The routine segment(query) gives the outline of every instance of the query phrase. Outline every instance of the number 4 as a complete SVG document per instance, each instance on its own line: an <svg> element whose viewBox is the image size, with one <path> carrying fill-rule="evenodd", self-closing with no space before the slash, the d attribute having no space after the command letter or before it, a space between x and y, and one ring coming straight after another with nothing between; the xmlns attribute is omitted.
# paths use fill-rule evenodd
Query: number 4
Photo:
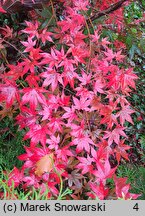
<svg viewBox="0 0 145 216"><path fill-rule="evenodd" d="M137 211L139 210L138 203L136 203L133 208L134 209Z"/></svg>

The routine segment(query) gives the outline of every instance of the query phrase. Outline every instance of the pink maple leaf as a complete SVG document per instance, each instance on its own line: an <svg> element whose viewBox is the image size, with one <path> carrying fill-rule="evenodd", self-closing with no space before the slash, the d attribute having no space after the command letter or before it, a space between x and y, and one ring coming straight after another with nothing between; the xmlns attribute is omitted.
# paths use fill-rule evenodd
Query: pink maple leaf
<svg viewBox="0 0 145 216"><path fill-rule="evenodd" d="M98 79L95 81L94 88L94 92L97 93L98 92L102 94L103 92L104 94L104 90L103 89L105 85L100 79Z"/></svg>
<svg viewBox="0 0 145 216"><path fill-rule="evenodd" d="M72 105L71 109L70 107L64 107L62 108L66 111L65 112L62 117L62 118L67 119L69 119L67 120L71 123L73 120L78 118L75 112L75 109Z"/></svg>
<svg viewBox="0 0 145 216"><path fill-rule="evenodd" d="M48 148L51 149L55 149L56 152L58 148L58 144L60 143L60 137L58 134L57 137L53 135L51 135L49 139L46 140L46 143L49 144Z"/></svg>
<svg viewBox="0 0 145 216"><path fill-rule="evenodd" d="M71 142L71 145L75 145L77 146L76 148L76 152L79 153L84 150L88 152L89 154L91 145L95 145L93 141L86 135L82 134L81 134Z"/></svg>
<svg viewBox="0 0 145 216"><path fill-rule="evenodd" d="M65 146L60 149L60 148L56 151L57 157L57 158L62 160L63 161L67 164L69 160L68 159L69 157L73 157L74 155L69 149L69 145L67 146Z"/></svg>
<svg viewBox="0 0 145 216"><path fill-rule="evenodd" d="M90 83L91 82L91 78L92 74L90 73L88 74L83 71L81 72L81 76L77 76L77 77L81 83L81 85L86 85Z"/></svg>
<svg viewBox="0 0 145 216"><path fill-rule="evenodd" d="M120 80L122 92L123 91L127 88L125 87L131 87L135 89L136 88L135 85L135 80L138 79L137 75L133 73L133 69L131 68L128 69L124 71L122 69L122 72L120 76Z"/></svg>
<svg viewBox="0 0 145 216"><path fill-rule="evenodd" d="M117 126L114 130L110 131L104 131L106 132L106 136L105 134L104 139L107 139L108 137L108 145L110 146L113 142L113 141L117 144L119 144L120 138L120 136L123 136L127 138L127 136L124 132L123 129L124 131L125 127Z"/></svg>
<svg viewBox="0 0 145 216"><path fill-rule="evenodd" d="M78 110L83 110L88 111L91 109L87 107L90 105L90 100L88 100L85 98L80 98L80 100L75 97L73 97L74 105L75 103L74 108Z"/></svg>
<svg viewBox="0 0 145 216"><path fill-rule="evenodd" d="M91 35L92 41L93 42L99 43L98 42L98 41L100 37L101 36L97 33L99 32L95 30L94 33L94 35Z"/></svg>
<svg viewBox="0 0 145 216"><path fill-rule="evenodd" d="M79 10L84 10L84 11L88 10L87 6L89 5L89 1L87 0L74 0L73 2L74 4L76 9Z"/></svg>
<svg viewBox="0 0 145 216"><path fill-rule="evenodd" d="M5 98L3 99L7 102L6 103L7 108L13 105L14 101L18 101L19 103L20 99L19 92L16 86L10 83L6 83L8 84L4 84L0 86L0 91L1 99Z"/></svg>
<svg viewBox="0 0 145 216"><path fill-rule="evenodd" d="M129 105L126 106L123 106L121 110L121 112L120 110L118 114L117 112L117 116L119 116L121 125L123 126L125 121L127 121L131 123L132 125L133 123L132 119L130 115L135 112L129 108Z"/></svg>
<svg viewBox="0 0 145 216"><path fill-rule="evenodd" d="M24 94L22 97L22 104L26 104L28 103L30 104L30 108L33 109L35 109L37 106L39 102L41 105L45 105L46 104L46 100L43 94L41 93L45 91L43 89L29 88L29 87L24 89L21 91L25 93Z"/></svg>
<svg viewBox="0 0 145 216"><path fill-rule="evenodd" d="M88 172L92 172L93 168L92 161L93 163L93 158L92 158L88 155L87 154L87 158L83 157L77 157L79 161L79 164L75 166L77 167L75 168L82 169L82 173L83 175L87 173Z"/></svg>
<svg viewBox="0 0 145 216"><path fill-rule="evenodd" d="M49 106L45 105L47 106L43 106L43 109L39 111L39 115L42 115L43 116L42 121L48 120L52 115L52 110Z"/></svg>
<svg viewBox="0 0 145 216"><path fill-rule="evenodd" d="M117 168L118 167L116 167L112 169L111 168L110 164L108 160L109 159L107 159L104 164L103 164L99 162L97 164L97 170L94 170L92 173L97 177L98 181L100 181L105 182L108 178L112 178L112 177L115 172Z"/></svg>
<svg viewBox="0 0 145 216"><path fill-rule="evenodd" d="M41 39L43 44L47 43L46 42L46 41L53 42L52 38L50 37L54 34L52 32L48 32L47 29L43 29L41 34L39 34L39 38Z"/></svg>
<svg viewBox="0 0 145 216"><path fill-rule="evenodd" d="M14 168L10 174L8 176L8 186L11 187L14 183L14 188L18 187L21 182L23 178L24 173L23 172L23 168L20 172L18 169L19 168L14 167Z"/></svg>
<svg viewBox="0 0 145 216"><path fill-rule="evenodd" d="M107 56L106 60L112 62L112 61L116 56L115 52L114 54L111 48L110 50L109 47L106 52L103 53L106 55L106 58Z"/></svg>
<svg viewBox="0 0 145 216"><path fill-rule="evenodd" d="M62 132L62 127L64 124L61 119L61 118L52 117L50 120L49 118L50 122L48 124L48 128L50 128L51 133L55 133L57 131Z"/></svg>
<svg viewBox="0 0 145 216"><path fill-rule="evenodd" d="M56 89L58 85L58 81L60 76L61 75L54 70L55 69L48 68L47 71L42 73L41 76L41 77L45 78L44 83L43 81L43 86L45 87L51 85L51 87L52 91L56 91L54 90Z"/></svg>
<svg viewBox="0 0 145 216"><path fill-rule="evenodd" d="M36 40L33 41L31 37L28 37L28 42L21 41L21 43L27 48L23 51L26 52L30 52L36 44Z"/></svg>
<svg viewBox="0 0 145 216"><path fill-rule="evenodd" d="M120 51L116 52L115 56L117 61L121 62L123 58L124 60L125 56L126 55L121 55L121 51L122 53L121 49Z"/></svg>

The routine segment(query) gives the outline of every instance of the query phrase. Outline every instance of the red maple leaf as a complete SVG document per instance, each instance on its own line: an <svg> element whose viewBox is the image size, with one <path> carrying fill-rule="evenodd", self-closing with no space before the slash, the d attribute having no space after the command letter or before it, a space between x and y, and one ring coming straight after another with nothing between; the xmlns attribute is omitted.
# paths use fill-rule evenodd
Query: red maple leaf
<svg viewBox="0 0 145 216"><path fill-rule="evenodd" d="M127 178L118 178L115 176L114 175L115 189L117 197L125 200L132 199L136 199L141 195L139 194L133 194L129 192L130 186L130 184L126 184Z"/></svg>
<svg viewBox="0 0 145 216"><path fill-rule="evenodd" d="M131 147L127 145L124 144L124 140L121 140L119 144L115 147L114 152L116 154L116 158L119 164L121 157L122 157L126 159L127 160L129 160L128 156L128 152L127 154L126 150L129 150Z"/></svg>
<svg viewBox="0 0 145 216"><path fill-rule="evenodd" d="M18 169L19 168L14 167L14 168L10 174L8 176L8 185L10 188L13 184L15 186L13 187L18 187L21 182L23 178L24 173L23 172L23 168L20 172Z"/></svg>
<svg viewBox="0 0 145 216"><path fill-rule="evenodd" d="M115 124L117 125L118 124L117 121L117 116L114 114L113 113L117 108L116 109L116 104L111 104L113 105L109 104L111 105L106 105L101 107L100 112L100 114L104 116L101 120L101 122L99 123L103 124L107 123L107 127L110 128L112 128L114 125Z"/></svg>
<svg viewBox="0 0 145 216"><path fill-rule="evenodd" d="M26 80L29 85L29 87L33 88L34 87L38 88L39 87L38 82L40 81L40 77L39 76L34 74L31 74L27 76L25 80Z"/></svg>
<svg viewBox="0 0 145 216"><path fill-rule="evenodd" d="M52 38L50 37L54 34L52 32L48 32L47 29L43 29L41 34L39 34L39 38L41 38L42 43L45 44L47 40L48 41L53 42Z"/></svg>
<svg viewBox="0 0 145 216"><path fill-rule="evenodd" d="M97 149L97 151L93 148L91 148L91 154L93 158L96 163L98 162L102 162L106 160L107 159L107 155L108 151L107 152L108 149L107 148L103 146L103 143L101 146L101 142L98 146L100 147Z"/></svg>
<svg viewBox="0 0 145 216"><path fill-rule="evenodd" d="M36 49L32 47L31 51L30 52L29 58L24 58L22 63L21 61L21 66L24 66L23 73L24 74L25 74L30 71L33 75L35 72L35 68L38 67L38 61L41 57L40 52L42 51L38 48L36 48Z"/></svg>
<svg viewBox="0 0 145 216"><path fill-rule="evenodd" d="M39 37L38 34L38 29L39 25L38 21L35 21L34 23L27 21L25 21L25 22L27 26L24 30L21 31L24 33L29 34L31 38L34 38L36 35L37 39Z"/></svg>
<svg viewBox="0 0 145 216"><path fill-rule="evenodd" d="M89 184L91 189L92 189L93 193L94 194L90 193L86 193L89 194L87 195L94 199L99 198L100 200L104 200L104 199L108 194L109 190L110 189L106 188L105 187L102 182L102 180L99 184L98 186L96 183L89 182L91 183Z"/></svg>
<svg viewBox="0 0 145 216"><path fill-rule="evenodd" d="M13 36L13 29L6 25L6 27L2 28L3 27L0 28L1 32L1 33L4 37L5 38L9 38L7 37L12 38Z"/></svg>
<svg viewBox="0 0 145 216"><path fill-rule="evenodd" d="M9 64L8 66L10 70L8 72L4 74L4 76L10 78L8 79L17 80L20 76L22 78L24 74L23 73L23 66L22 68L21 63L17 62L19 63L16 65Z"/></svg>
<svg viewBox="0 0 145 216"><path fill-rule="evenodd" d="M85 63L85 58L89 57L89 52L86 48L86 50L82 48L79 46L78 47L74 47L70 48L71 49L67 52L72 52L72 54L74 58L77 65L78 65L79 61L81 63Z"/></svg>
<svg viewBox="0 0 145 216"><path fill-rule="evenodd" d="M0 13L6 13L6 12L0 5Z"/></svg>
<svg viewBox="0 0 145 216"><path fill-rule="evenodd" d="M16 117L17 122L20 126L21 130L22 129L26 127L32 127L30 126L35 125L38 117L36 116L37 112L36 111L29 108L25 106L21 106L20 110L21 110L20 114Z"/></svg>
<svg viewBox="0 0 145 216"><path fill-rule="evenodd" d="M35 126L31 126L30 130L28 131L24 137L24 140L29 139L31 139L31 145L34 146L40 142L43 146L45 146L47 137L47 134L51 134L50 133L47 127L48 126L43 126L43 127L40 125L33 125Z"/></svg>

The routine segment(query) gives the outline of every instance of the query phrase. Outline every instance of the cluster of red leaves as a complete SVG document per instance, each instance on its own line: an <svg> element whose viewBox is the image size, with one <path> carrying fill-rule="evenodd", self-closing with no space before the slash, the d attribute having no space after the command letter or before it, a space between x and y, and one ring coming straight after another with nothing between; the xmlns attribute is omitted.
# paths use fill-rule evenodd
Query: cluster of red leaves
<svg viewBox="0 0 145 216"><path fill-rule="evenodd" d="M116 177L115 172L122 158L129 160L127 151L130 147L125 144L127 136L125 132L125 122L133 123L131 116L133 112L126 98L130 93L132 88L135 88L135 81L137 77L133 72L133 68L127 68L124 52L126 46L116 46L119 42L111 43L108 38L102 38L103 26L91 27L94 33L91 33L89 29L92 25L87 16L87 10L92 8L88 0L74 0L66 1L60 0L63 5L63 9L60 20L56 21L55 29L52 31L46 28L42 28L40 21L25 21L26 27L22 30L21 34L25 35L25 41L20 41L24 48L23 54L18 62L7 66L8 70L4 71L0 76L2 82L0 86L0 103L4 113L10 109L19 110L16 120L20 128L27 131L24 137L24 140L30 139L30 146L25 146L25 153L17 157L25 163L20 171L15 167L9 175L8 184L17 187L21 184L24 189L33 187L41 189L42 193L47 187L49 190L48 197L57 197L59 193L59 187L61 178L66 186L73 190L72 197L77 198L87 196L91 198L107 199L109 196L109 188L107 184L107 179L114 178L115 187L114 191L116 198L129 199L135 199L139 196L129 193L130 184L126 184L126 179ZM96 4L96 9L103 10L111 3L117 2L112 0ZM110 157L114 157L116 161L116 166L112 167L110 163ZM114 21L118 22L116 18L117 13L111 14L110 23L114 17ZM122 7L118 14L123 24ZM9 39L4 34L4 40Z"/></svg>

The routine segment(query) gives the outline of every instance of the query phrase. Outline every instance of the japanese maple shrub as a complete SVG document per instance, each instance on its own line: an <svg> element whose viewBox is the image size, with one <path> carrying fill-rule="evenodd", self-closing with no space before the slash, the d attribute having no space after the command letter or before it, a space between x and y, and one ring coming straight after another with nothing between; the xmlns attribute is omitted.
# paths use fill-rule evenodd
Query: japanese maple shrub
<svg viewBox="0 0 145 216"><path fill-rule="evenodd" d="M25 22L25 28L19 32L15 32L7 26L3 28L0 42L1 47L13 44L13 38L18 34L21 45L21 51L19 43L18 48L13 45L18 52L19 58L12 64L5 63L5 67L0 75L1 80L0 91L0 106L4 117L10 112L14 113L15 118L20 130L25 130L24 140L30 140L30 146L24 146L25 150L24 154L18 156L19 160L25 161L20 171L15 167L9 175L8 186L31 191L32 188L39 189L42 194L48 189L47 197L53 199L57 198L61 199L65 191L66 199L113 199L136 199L138 195L129 193L130 185L126 183L127 178L117 178L115 173L119 164L122 159L129 160L127 150L131 148L124 143L127 138L125 122L133 123L131 115L134 111L130 107L127 97L135 86L135 81L137 77L127 62L126 49L125 45L121 42L117 40L112 40L104 35L106 27L112 29L114 28L117 35L124 29L123 10L124 3L128 3L128 1L107 0L100 1L78 0L60 0L56 2L50 1L44 9L52 14L51 18L47 23L43 21L45 17L43 11L38 13L37 17ZM107 179L114 179L114 191L112 196L111 194ZM5 12L1 7L0 11Z"/></svg>

